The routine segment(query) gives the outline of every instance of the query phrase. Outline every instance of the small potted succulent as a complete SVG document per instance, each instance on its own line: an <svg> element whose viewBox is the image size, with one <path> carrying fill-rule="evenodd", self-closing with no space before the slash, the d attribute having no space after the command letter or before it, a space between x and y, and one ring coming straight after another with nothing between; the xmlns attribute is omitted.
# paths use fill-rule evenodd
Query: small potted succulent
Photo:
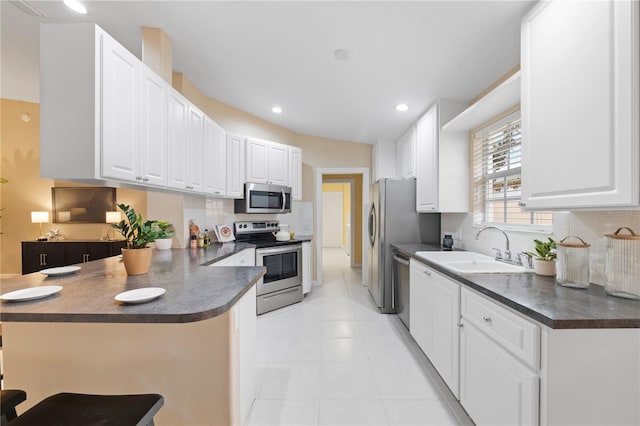
<svg viewBox="0 0 640 426"><path fill-rule="evenodd" d="M122 250L123 262L128 275L140 275L148 272L150 265L152 251L147 244L154 242L158 236L159 231L155 221L148 220L143 222L142 215L136 213L134 209L127 205L123 204L116 205L124 212L126 218L117 223L110 225L115 229L119 230L127 242L127 248Z"/></svg>
<svg viewBox="0 0 640 426"><path fill-rule="evenodd" d="M539 275L548 276L555 276L555 266L557 243L550 237L548 237L548 241L542 241L534 238L535 248L535 252L526 252L533 257L534 272Z"/></svg>
<svg viewBox="0 0 640 426"><path fill-rule="evenodd" d="M157 221L156 226L158 230L158 234L155 243L156 249L161 250L171 249L172 245L172 237L175 232L174 226L170 222L164 221Z"/></svg>

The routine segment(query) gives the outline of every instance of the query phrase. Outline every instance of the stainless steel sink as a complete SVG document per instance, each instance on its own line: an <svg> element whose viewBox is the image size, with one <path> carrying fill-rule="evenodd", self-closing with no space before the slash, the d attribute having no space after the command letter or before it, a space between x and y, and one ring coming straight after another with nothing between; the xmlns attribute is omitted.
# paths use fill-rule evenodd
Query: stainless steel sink
<svg viewBox="0 0 640 426"><path fill-rule="evenodd" d="M416 256L428 260L454 272L461 274L490 273L526 273L533 272L532 270L521 266L506 263L498 261L489 256L480 253L460 251L442 252L428 252L416 252Z"/></svg>

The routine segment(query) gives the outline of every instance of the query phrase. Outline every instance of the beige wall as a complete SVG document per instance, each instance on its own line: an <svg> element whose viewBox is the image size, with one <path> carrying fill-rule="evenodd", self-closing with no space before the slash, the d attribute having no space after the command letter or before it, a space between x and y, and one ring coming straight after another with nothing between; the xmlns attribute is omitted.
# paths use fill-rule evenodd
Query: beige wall
<svg viewBox="0 0 640 426"><path fill-rule="evenodd" d="M2 208L0 254L0 274L21 274L21 241L35 240L39 233L39 224L31 224L30 211L48 211L52 215L51 190L52 186L84 186L73 183L40 178L39 168L40 164L39 145L40 121L39 104L5 99L0 99L0 137L1 161L0 176L10 181L0 185L0 204ZM107 224L42 224L43 233L52 228L59 228L66 239L100 239ZM117 189L117 201L131 205L146 217L146 192L126 189ZM25 122L22 118L23 114L28 114L31 120Z"/></svg>

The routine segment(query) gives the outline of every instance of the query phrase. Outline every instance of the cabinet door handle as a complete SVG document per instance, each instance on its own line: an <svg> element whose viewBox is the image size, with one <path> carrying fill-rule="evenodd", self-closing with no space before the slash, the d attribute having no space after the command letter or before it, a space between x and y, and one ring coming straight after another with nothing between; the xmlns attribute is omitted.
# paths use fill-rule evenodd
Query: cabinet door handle
<svg viewBox="0 0 640 426"><path fill-rule="evenodd" d="M146 182L149 181L149 177L145 176L145 177L141 179Z"/></svg>
<svg viewBox="0 0 640 426"><path fill-rule="evenodd" d="M90 258L90 254L83 254L83 263L84 263L88 262Z"/></svg>
<svg viewBox="0 0 640 426"><path fill-rule="evenodd" d="M423 271L423 273L427 276L431 276L431 272L427 270Z"/></svg>
<svg viewBox="0 0 640 426"><path fill-rule="evenodd" d="M193 189L193 186L187 186L184 188L191 190Z"/></svg>
<svg viewBox="0 0 640 426"><path fill-rule="evenodd" d="M483 319L486 323L491 324L492 320L490 317L486 316L484 316Z"/></svg>
<svg viewBox="0 0 640 426"><path fill-rule="evenodd" d="M460 328L463 328L465 326L461 323L459 323L456 325Z"/></svg>
<svg viewBox="0 0 640 426"><path fill-rule="evenodd" d="M46 266L47 264L47 260L46 258L47 254L43 253L41 254L40 255L40 266Z"/></svg>
<svg viewBox="0 0 640 426"><path fill-rule="evenodd" d="M136 176L135 179L138 180L142 180L142 176Z"/></svg>

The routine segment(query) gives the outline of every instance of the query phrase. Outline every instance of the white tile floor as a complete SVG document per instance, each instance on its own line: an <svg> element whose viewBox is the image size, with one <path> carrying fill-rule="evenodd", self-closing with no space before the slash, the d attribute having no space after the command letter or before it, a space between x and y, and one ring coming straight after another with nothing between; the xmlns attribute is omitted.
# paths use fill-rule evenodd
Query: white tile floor
<svg viewBox="0 0 640 426"><path fill-rule="evenodd" d="M324 285L314 287L301 303L259 316L257 323L257 360L258 366L257 395L248 421L253 425L472 425L469 419L412 340L397 316L379 314L366 288L361 286L361 270L349 268L349 259L341 249L324 249Z"/></svg>

